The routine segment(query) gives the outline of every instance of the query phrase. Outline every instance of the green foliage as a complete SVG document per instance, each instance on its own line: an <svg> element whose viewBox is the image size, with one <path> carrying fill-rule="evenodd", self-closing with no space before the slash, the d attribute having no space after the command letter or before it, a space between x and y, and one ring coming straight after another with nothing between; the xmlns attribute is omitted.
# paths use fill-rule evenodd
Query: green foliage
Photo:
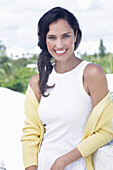
<svg viewBox="0 0 113 170"><path fill-rule="evenodd" d="M6 47L4 46L2 41L0 41L0 56L6 55Z"/></svg>
<svg viewBox="0 0 113 170"><path fill-rule="evenodd" d="M113 54L106 54L106 56L102 58L103 57L99 57L99 58L94 54L95 55L82 56L82 59L85 60L86 60L99 65L103 67L104 71L106 74L109 73L113 73Z"/></svg>
<svg viewBox="0 0 113 170"><path fill-rule="evenodd" d="M25 54L24 53L22 58L20 58L12 59L5 55L5 51L6 47L0 42L0 50L2 50L2 53L0 53L0 86L3 87L9 88L15 91L22 92L20 93L25 93L28 83L31 77L35 74L37 74L37 68L28 68L27 65L36 63L37 61L38 56L35 54L28 58L25 58ZM88 55L86 52L80 57L84 60L90 61L90 62L101 65L106 73L113 73L113 54L109 53L105 53L105 48L101 39L100 42L99 51L99 55L98 56L96 53L93 55ZM56 61L53 59L51 59L51 62L53 63Z"/></svg>
<svg viewBox="0 0 113 170"><path fill-rule="evenodd" d="M14 65L15 64L22 67L26 66L28 66L26 65L30 63L29 59L25 58L19 58L18 60L14 61Z"/></svg>
<svg viewBox="0 0 113 170"><path fill-rule="evenodd" d="M103 42L102 38L100 41L99 52L100 57L105 57L106 53L106 49L103 43Z"/></svg>
<svg viewBox="0 0 113 170"><path fill-rule="evenodd" d="M6 83L2 83L2 86L6 87L15 91L16 91L20 92L25 93L25 91L27 87L30 77L32 77L35 73L36 75L36 71L33 69L25 67L22 68L17 71L19 72L16 72L14 78Z"/></svg>
<svg viewBox="0 0 113 170"><path fill-rule="evenodd" d="M0 85L1 87L5 87L13 90L16 91L23 93L25 93L29 80L34 74L37 74L37 72L36 68L26 68L27 64L33 64L34 62L34 55L32 60L32 58L29 59L25 58L21 58L14 60L6 56L2 56L1 58L0 56ZM35 57L36 59L36 54ZM36 63L36 60L35 61Z"/></svg>

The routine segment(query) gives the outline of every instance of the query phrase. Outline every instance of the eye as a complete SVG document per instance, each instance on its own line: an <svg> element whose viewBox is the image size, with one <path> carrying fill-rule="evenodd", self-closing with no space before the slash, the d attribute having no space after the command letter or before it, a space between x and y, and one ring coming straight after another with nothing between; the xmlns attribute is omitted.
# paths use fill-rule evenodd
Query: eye
<svg viewBox="0 0 113 170"><path fill-rule="evenodd" d="M69 35L64 35L63 38L67 38L71 36Z"/></svg>
<svg viewBox="0 0 113 170"><path fill-rule="evenodd" d="M49 36L48 39L54 40L56 38L53 36Z"/></svg>

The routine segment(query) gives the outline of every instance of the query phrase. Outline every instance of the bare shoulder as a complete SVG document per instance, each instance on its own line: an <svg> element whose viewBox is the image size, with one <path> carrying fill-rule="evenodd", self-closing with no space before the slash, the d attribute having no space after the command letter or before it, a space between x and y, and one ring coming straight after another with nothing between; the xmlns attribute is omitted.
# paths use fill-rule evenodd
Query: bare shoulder
<svg viewBox="0 0 113 170"><path fill-rule="evenodd" d="M90 63L85 67L84 74L84 78L88 81L94 81L98 80L98 81L103 83L106 84L107 83L106 76L102 67L99 65L91 63Z"/></svg>
<svg viewBox="0 0 113 170"><path fill-rule="evenodd" d="M99 65L91 63L89 63L85 68L84 72L84 76L88 77L92 76L90 77L95 76L103 76L101 75L105 76L105 74L103 68Z"/></svg>
<svg viewBox="0 0 113 170"><path fill-rule="evenodd" d="M102 67L99 65L91 63L90 63L85 67L84 74L84 78L86 83L89 90L90 95L92 99L93 106L94 106L107 94L108 90L108 86L106 76Z"/></svg>
<svg viewBox="0 0 113 170"><path fill-rule="evenodd" d="M35 74L37 75L33 75L30 79L29 84L32 89L33 90L38 101L40 101L41 95L39 85L39 74Z"/></svg>

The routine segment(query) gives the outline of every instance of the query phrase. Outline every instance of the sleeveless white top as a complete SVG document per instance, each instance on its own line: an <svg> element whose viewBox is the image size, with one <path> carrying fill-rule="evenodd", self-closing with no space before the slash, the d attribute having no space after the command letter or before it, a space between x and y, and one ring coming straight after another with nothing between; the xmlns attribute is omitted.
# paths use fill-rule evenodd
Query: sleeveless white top
<svg viewBox="0 0 113 170"><path fill-rule="evenodd" d="M49 170L56 159L62 155L63 155L72 150L81 142L86 123L93 108L92 105L90 96L87 94L84 88L83 83L83 75L84 69L89 62L85 61L82 61L77 67L70 71L62 74L57 73L53 67L52 73L49 76L48 82L47 84L51 86L55 84L56 85L52 88L48 89L46 93L44 94L46 94L50 93L48 97L43 97L42 95L38 110L39 116L44 125L45 123L46 125L46 132L44 135L43 141L41 147L38 158L39 166L38 165L38 170ZM85 170L86 168L85 159L81 158L81 159L76 161L65 168L67 170Z"/></svg>

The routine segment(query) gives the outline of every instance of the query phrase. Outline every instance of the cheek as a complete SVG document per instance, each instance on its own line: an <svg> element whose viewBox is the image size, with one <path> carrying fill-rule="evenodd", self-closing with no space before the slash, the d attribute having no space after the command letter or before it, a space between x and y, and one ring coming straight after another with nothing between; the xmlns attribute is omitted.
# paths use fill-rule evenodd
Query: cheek
<svg viewBox="0 0 113 170"><path fill-rule="evenodd" d="M70 41L69 39L67 43L68 47L73 47L74 46L74 42L71 38Z"/></svg>
<svg viewBox="0 0 113 170"><path fill-rule="evenodd" d="M52 49L53 47L53 43L48 41L46 42L48 50L48 51Z"/></svg>

